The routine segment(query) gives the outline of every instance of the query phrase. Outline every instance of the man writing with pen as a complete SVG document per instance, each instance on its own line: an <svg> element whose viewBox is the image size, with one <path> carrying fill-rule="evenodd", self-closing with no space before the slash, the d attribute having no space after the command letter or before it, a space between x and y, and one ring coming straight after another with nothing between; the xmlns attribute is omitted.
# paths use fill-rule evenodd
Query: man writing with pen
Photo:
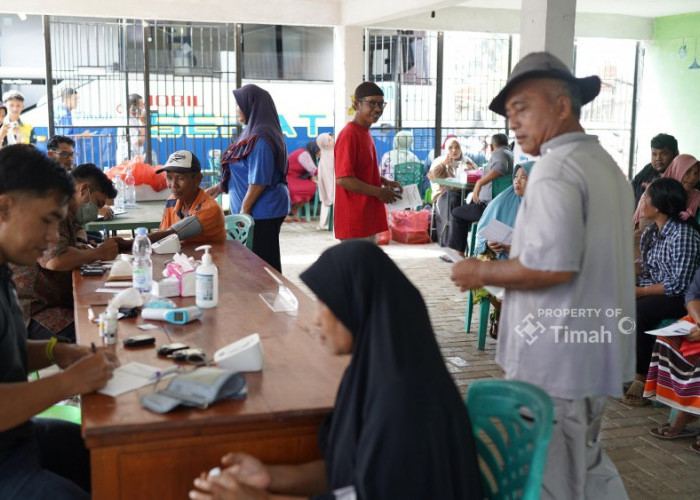
<svg viewBox="0 0 700 500"><path fill-rule="evenodd" d="M74 195L74 182L65 170L33 148L15 144L0 150L0 398L6 403L0 406L0 491L6 499L42 498L63 499L88 499L90 484L89 455L80 436L80 427L71 423L48 419L32 419L35 415L59 401L74 395L88 393L105 386L118 362L114 354L106 350L56 342L56 338L40 341L27 340L27 332L20 310L8 264L28 266L33 264L49 246L58 240L58 225L66 217L69 201ZM46 367L54 363L64 370L60 373L27 383L28 372Z"/></svg>
<svg viewBox="0 0 700 500"><path fill-rule="evenodd" d="M58 238L48 243L43 254L30 265L11 265L18 296L29 334L30 339L49 339L55 336L75 342L72 284L72 271L81 265L93 263L98 260L113 260L118 254L118 240L114 238L105 239L99 246L94 247L88 244L87 237L82 225L97 219L99 209L116 196L116 191L112 183L100 169L92 164L82 164L72 169L69 174L75 186L73 194L66 202L66 215L58 224ZM32 170L26 177L37 182L40 174Z"/></svg>

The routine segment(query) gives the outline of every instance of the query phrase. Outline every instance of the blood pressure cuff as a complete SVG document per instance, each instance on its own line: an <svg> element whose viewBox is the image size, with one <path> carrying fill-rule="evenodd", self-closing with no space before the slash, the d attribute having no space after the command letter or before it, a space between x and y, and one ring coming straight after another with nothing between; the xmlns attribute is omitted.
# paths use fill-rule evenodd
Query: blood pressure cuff
<svg viewBox="0 0 700 500"><path fill-rule="evenodd" d="M186 240L200 235L203 231L203 227L196 215L191 215L173 224L170 228L174 230L180 240Z"/></svg>

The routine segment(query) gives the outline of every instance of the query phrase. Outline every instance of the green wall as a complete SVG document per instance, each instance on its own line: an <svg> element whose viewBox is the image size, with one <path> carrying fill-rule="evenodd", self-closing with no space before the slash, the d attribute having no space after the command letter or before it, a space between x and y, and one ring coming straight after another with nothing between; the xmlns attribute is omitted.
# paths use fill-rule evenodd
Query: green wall
<svg viewBox="0 0 700 500"><path fill-rule="evenodd" d="M696 43L698 48L697 57L700 65L700 12L689 14L656 18L654 24L653 40L645 44L644 70L639 104L638 131L638 148L637 165L639 169L649 161L649 142L653 136L660 132L670 133L678 139L680 152L692 154L700 159L700 69L688 69L696 55ZM687 49L687 53L684 59L680 58L678 52L684 38Z"/></svg>

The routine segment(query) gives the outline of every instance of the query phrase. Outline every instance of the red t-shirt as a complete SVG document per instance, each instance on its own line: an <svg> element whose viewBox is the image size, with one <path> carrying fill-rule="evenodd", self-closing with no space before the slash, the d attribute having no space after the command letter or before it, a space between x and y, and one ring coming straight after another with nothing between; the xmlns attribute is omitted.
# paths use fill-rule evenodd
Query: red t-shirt
<svg viewBox="0 0 700 500"><path fill-rule="evenodd" d="M368 237L388 229L385 205L379 198L349 191L336 185L334 212L334 228L336 238L343 239ZM342 130L336 141L334 150L336 178L347 177L355 177L368 184L381 187L381 179L374 142L368 129L350 121Z"/></svg>

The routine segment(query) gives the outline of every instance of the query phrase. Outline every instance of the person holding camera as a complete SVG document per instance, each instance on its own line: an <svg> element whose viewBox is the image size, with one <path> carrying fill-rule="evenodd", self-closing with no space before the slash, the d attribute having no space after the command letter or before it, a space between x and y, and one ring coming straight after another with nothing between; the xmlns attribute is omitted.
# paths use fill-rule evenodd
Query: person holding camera
<svg viewBox="0 0 700 500"><path fill-rule="evenodd" d="M21 143L28 144L36 144L36 139L33 126L21 120L20 115L24 109L24 97L22 93L16 90L11 90L3 94L2 100L7 111L7 113L0 128L0 143L4 146Z"/></svg>

